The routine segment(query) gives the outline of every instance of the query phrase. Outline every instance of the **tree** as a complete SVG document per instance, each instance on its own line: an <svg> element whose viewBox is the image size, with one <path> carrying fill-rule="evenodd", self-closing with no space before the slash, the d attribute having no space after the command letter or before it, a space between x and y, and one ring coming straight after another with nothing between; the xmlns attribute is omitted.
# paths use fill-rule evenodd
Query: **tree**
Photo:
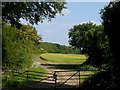
<svg viewBox="0 0 120 90"><path fill-rule="evenodd" d="M86 43L85 36L86 38L85 34L88 30L94 27L93 23L90 22L90 23L85 24L85 23L81 25L80 23L80 25L76 25L72 28L69 30L69 38L70 40L69 41L70 45L75 46L73 47L79 48L84 54L87 50L87 48L85 48Z"/></svg>
<svg viewBox="0 0 120 90"><path fill-rule="evenodd" d="M107 37L103 31L103 26L101 25L98 26L90 22L89 23L79 24L81 25L76 25L71 29L69 31L69 36L70 40L69 41L70 45L74 46L75 47L80 49L81 51L82 52L86 54L88 54L89 57L86 63L86 64L90 64L96 66L100 66L106 62L108 62L107 59L110 56L111 52L110 54L110 49L108 44L108 40Z"/></svg>
<svg viewBox="0 0 120 90"><path fill-rule="evenodd" d="M44 19L46 19L50 20L55 17L56 14L59 13L61 14L62 9L66 8L65 7L65 2L2 2L2 20L10 24L10 25L7 24L3 22L3 44L3 67L11 69L15 69L17 65L18 66L21 68L23 68L24 64L24 60L26 63L27 59L29 61L28 58L30 58L30 55L34 47L34 45L39 43L39 40L41 40L41 37L37 35L37 31L32 27L28 25L27 26L20 24L20 20L21 18L27 20L29 23L34 24L38 24L38 22L43 22ZM9 26L13 25L12 26L12 27ZM27 63L29 64L29 62Z"/></svg>
<svg viewBox="0 0 120 90"><path fill-rule="evenodd" d="M51 20L51 18L55 18L55 16L57 13L61 13L62 9L66 8L65 6L65 2L3 2L2 5L2 20L6 22L8 22L13 25L21 26L20 22L20 18L27 20L29 23L34 24L38 24L38 22L43 22L43 19L46 19Z"/></svg>
<svg viewBox="0 0 120 90"><path fill-rule="evenodd" d="M119 61L120 59L119 55L120 47L119 39L120 37L119 33L120 27L120 1L118 2L111 2L105 7L103 8L105 9L101 9L101 17L103 21L101 22L103 22L104 30L109 40L108 39L111 50L111 52L113 56L112 59L113 57L113 61L114 62L110 63L109 68L105 71L103 71L94 76L94 77L86 83L87 84L82 86L85 86L81 89L85 90L84 89L88 90L92 89L90 90L102 90L100 89L107 90L115 90L113 89L118 90L120 87L120 65ZM90 83L88 82L90 81ZM99 83L99 87L98 85Z"/></svg>
<svg viewBox="0 0 120 90"><path fill-rule="evenodd" d="M36 30L30 26L26 25L24 25L19 29L15 28L17 27L12 27L9 25L3 22L2 34L3 38L2 39L2 47L3 45L2 54L2 66L3 70L20 70L20 69L22 70L30 67L32 63L31 57L34 46L37 42L41 40L41 39L37 34Z"/></svg>
<svg viewBox="0 0 120 90"><path fill-rule="evenodd" d="M118 2L110 2L108 6L107 6L103 9L101 11L101 19L102 17L105 32L107 35L109 39L109 43L111 48L114 59L114 66L115 66L120 69L120 65L119 61L120 59L119 54L120 48L120 44L118 40L120 37L119 32L120 26L120 22L119 24L120 20L120 1Z"/></svg>

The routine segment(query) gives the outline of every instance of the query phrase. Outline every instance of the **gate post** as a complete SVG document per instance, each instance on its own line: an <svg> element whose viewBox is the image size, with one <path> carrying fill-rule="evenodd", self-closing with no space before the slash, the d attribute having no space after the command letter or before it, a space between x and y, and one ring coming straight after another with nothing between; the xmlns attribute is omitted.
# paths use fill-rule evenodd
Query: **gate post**
<svg viewBox="0 0 120 90"><path fill-rule="evenodd" d="M55 90L57 87L57 76L56 71L54 71L54 75L53 75L55 83Z"/></svg>
<svg viewBox="0 0 120 90"><path fill-rule="evenodd" d="M26 74L27 72L26 78L27 83L28 81L28 75L29 71L27 69Z"/></svg>
<svg viewBox="0 0 120 90"><path fill-rule="evenodd" d="M80 87L80 70L79 72L79 89Z"/></svg>

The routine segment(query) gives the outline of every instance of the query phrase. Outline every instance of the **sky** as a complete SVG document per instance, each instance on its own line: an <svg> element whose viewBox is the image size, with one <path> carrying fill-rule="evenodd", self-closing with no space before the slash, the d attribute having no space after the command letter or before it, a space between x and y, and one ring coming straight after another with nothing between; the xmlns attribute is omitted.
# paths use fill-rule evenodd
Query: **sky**
<svg viewBox="0 0 120 90"><path fill-rule="evenodd" d="M58 44L70 46L69 45L68 39L69 41L68 35L69 29L70 29L75 25L81 24L89 21L92 21L93 23L100 24L101 22L100 14L99 13L102 8L104 8L105 5L108 5L109 2L67 2L66 7L67 5L67 9L65 9L61 12L64 13L64 16L57 14L56 18L52 19L51 23L46 20L45 19L43 23L39 23L38 25L34 25L34 26L36 29L39 35L41 35L44 42L58 43Z"/></svg>

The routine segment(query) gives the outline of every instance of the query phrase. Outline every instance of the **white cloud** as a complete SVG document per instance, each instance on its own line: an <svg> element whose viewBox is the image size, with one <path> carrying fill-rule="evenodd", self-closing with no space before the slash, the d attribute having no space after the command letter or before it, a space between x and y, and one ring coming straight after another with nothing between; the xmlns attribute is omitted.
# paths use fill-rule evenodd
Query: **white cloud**
<svg viewBox="0 0 120 90"><path fill-rule="evenodd" d="M70 10L66 9L63 9L62 12L65 16L66 15L70 14Z"/></svg>
<svg viewBox="0 0 120 90"><path fill-rule="evenodd" d="M108 2L113 1L115 0L65 0L68 2ZM117 1L118 0L116 0L116 1Z"/></svg>
<svg viewBox="0 0 120 90"><path fill-rule="evenodd" d="M86 21L79 23L81 24L91 22L94 24L99 25L101 24L101 22L97 22L93 20L89 20L91 21Z"/></svg>
<svg viewBox="0 0 120 90"><path fill-rule="evenodd" d="M73 26L77 24L78 23L63 23L62 26L63 27L67 30L68 30L73 27Z"/></svg>
<svg viewBox="0 0 120 90"><path fill-rule="evenodd" d="M38 24L42 24L47 25L51 23L46 19L44 19L42 23L40 22L38 22Z"/></svg>
<svg viewBox="0 0 120 90"><path fill-rule="evenodd" d="M97 22L93 20L88 21L79 22L69 23L61 23L61 27L63 27L68 30L74 26L75 25L77 25L85 23L92 22L92 23L97 25L101 25L101 22Z"/></svg>

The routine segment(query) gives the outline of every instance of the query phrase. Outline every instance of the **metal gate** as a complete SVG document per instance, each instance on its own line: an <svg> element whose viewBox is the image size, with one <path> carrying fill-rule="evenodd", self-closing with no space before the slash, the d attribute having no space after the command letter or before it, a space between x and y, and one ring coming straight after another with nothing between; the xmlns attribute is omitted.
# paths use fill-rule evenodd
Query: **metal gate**
<svg viewBox="0 0 120 90"><path fill-rule="evenodd" d="M29 86L27 87L33 88L31 87L41 88L45 88L43 89L47 88L49 90L51 87L51 89L55 88L53 89L66 88L79 88L84 80L83 79L87 78L87 77L92 75L93 74L95 73L87 73L89 72L82 73L85 71L71 71L61 70L59 71L54 71L54 73L47 73L41 72L31 71L27 71L22 74L25 76L27 85Z"/></svg>
<svg viewBox="0 0 120 90"><path fill-rule="evenodd" d="M80 71L54 71L55 84L55 88L76 88L80 87Z"/></svg>

